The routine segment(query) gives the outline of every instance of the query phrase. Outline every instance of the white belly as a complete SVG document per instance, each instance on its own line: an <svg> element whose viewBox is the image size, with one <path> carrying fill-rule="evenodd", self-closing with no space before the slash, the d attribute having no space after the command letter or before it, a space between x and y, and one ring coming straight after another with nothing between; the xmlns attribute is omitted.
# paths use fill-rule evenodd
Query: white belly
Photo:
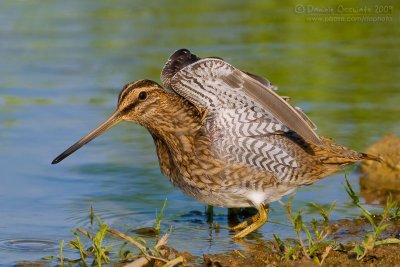
<svg viewBox="0 0 400 267"><path fill-rule="evenodd" d="M246 189L239 189L234 191L226 192L209 192L205 194L200 198L197 196L193 196L198 200L208 205L224 207L228 208L251 207L258 207L258 205L262 203L266 204L280 200L282 197L294 192L297 187L289 187L281 185L262 191L257 191Z"/></svg>

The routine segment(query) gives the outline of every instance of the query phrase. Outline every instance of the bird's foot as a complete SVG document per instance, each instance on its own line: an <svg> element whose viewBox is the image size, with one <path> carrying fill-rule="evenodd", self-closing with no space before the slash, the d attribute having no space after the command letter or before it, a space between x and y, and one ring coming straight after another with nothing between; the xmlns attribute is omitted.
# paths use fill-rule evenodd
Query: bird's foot
<svg viewBox="0 0 400 267"><path fill-rule="evenodd" d="M248 220L244 222L243 222L236 226L231 228L231 230L235 231L242 230L234 236L233 235L233 239L239 239L243 238L252 232L263 226L268 219L268 217L269 207L266 208L262 203L258 208L259 213L255 215Z"/></svg>
<svg viewBox="0 0 400 267"><path fill-rule="evenodd" d="M244 229L255 222L259 219L259 213L256 214L251 217L251 218L244 221L235 226L231 227L230 228L231 231L239 231Z"/></svg>

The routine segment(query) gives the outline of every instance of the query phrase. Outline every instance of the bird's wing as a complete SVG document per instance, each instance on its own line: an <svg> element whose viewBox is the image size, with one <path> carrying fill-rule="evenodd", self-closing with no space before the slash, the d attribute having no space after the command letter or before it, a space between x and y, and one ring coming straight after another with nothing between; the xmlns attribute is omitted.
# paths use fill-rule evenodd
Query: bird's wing
<svg viewBox="0 0 400 267"><path fill-rule="evenodd" d="M207 58L198 61L183 68L174 75L171 80L171 86L173 90L197 106L208 108L209 115L217 113L223 108L234 109L244 107L255 106L260 108L269 114L269 118L277 120L306 140L316 145L322 145L321 140L314 130L313 125L301 110L297 110L281 97L273 91L273 87L259 81L222 60L214 58Z"/></svg>
<svg viewBox="0 0 400 267"><path fill-rule="evenodd" d="M238 163L255 167L261 170L271 172L282 181L287 177L286 174L292 169L298 167L295 153L279 141L283 139L282 133L290 132L290 129L257 107L243 107L241 108L222 108L216 113L208 117L206 121L206 131L211 141L213 150L218 157L228 163Z"/></svg>
<svg viewBox="0 0 400 267"><path fill-rule="evenodd" d="M264 78L262 83L230 65L222 60L213 58L207 58L196 62L181 69L171 79L171 89L198 107L207 109L206 130L211 140L213 149L219 157L229 163L239 163L253 166L262 170L274 173L281 181L287 179L289 170L298 167L295 153L282 143L282 134L293 131L308 141L320 144L320 140L314 131L314 125L301 110L293 107L273 91L274 87Z"/></svg>

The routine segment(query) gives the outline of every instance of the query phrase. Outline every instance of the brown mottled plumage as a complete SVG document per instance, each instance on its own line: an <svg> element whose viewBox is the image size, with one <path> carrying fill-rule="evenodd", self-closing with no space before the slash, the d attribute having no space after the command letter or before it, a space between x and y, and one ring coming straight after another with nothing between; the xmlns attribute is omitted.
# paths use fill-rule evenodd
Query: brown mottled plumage
<svg viewBox="0 0 400 267"><path fill-rule="evenodd" d="M55 159L52 164L59 162L88 142L116 124L124 120L138 123L148 129L154 140L162 173L168 177L173 184L192 197L209 205L228 207L244 207L255 206L259 208L259 214L250 220L239 225L233 230L243 230L234 237L241 238L258 228L267 220L266 205L288 194L301 185L310 184L337 171L342 166L359 160L376 158L343 147L315 134L313 124L301 110L293 107L275 93L268 80L236 69L220 59L212 58L201 60L187 50L179 50L171 56L163 71L162 80L168 91L151 80L141 80L126 84L118 96L118 108L111 117L88 135L76 143ZM268 97L263 97L263 91Z"/></svg>

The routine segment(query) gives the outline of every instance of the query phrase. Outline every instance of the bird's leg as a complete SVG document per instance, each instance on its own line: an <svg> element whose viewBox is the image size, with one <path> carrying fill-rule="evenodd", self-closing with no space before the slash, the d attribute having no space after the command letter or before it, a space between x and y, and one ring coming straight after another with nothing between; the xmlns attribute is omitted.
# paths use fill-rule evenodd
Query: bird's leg
<svg viewBox="0 0 400 267"><path fill-rule="evenodd" d="M213 214L214 216L213 210L213 206L209 205L208 204L206 212L207 220L208 223L212 223L213 221Z"/></svg>
<svg viewBox="0 0 400 267"><path fill-rule="evenodd" d="M269 206L265 206L264 204L260 204L258 208L258 214L255 215L248 220L244 222L243 222L236 226L231 228L231 230L242 230L233 237L234 239L238 239L242 238L246 236L250 233L254 231L264 225L268 218Z"/></svg>

